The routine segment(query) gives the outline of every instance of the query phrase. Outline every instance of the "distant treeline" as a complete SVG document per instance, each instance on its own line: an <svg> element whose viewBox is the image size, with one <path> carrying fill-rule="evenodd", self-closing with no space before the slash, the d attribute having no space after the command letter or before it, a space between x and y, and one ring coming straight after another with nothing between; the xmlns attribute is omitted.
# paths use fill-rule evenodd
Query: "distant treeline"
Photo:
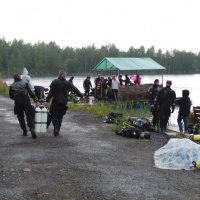
<svg viewBox="0 0 200 200"><path fill-rule="evenodd" d="M67 71L68 75L72 75L91 74L94 67L96 65L105 57L149 57L153 59L160 64L166 68L164 74L187 74L200 73L200 53L196 54L192 52L180 51L179 50L167 51L164 54L160 48L156 53L154 46L151 47L146 50L143 45L138 49L131 46L127 52L121 51L113 44L106 45L101 47L102 48L97 48L93 45L81 48L65 47L62 48L54 42L50 42L47 44L43 42L39 42L34 44L26 43L22 40L14 40L11 42L6 42L4 38L0 40L0 75L4 77L11 76L14 72L22 73L24 67L26 67L31 75L32 76L54 76L58 74L58 71L62 69ZM154 72L145 72L140 73L156 73Z"/></svg>

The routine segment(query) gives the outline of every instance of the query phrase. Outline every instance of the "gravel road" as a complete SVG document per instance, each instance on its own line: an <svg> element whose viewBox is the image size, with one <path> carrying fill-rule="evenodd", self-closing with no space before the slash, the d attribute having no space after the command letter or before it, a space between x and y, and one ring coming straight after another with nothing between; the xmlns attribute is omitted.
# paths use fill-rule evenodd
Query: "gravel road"
<svg viewBox="0 0 200 200"><path fill-rule="evenodd" d="M161 147L166 140L163 135L152 133L150 141L140 140L125 138L117 135L111 131L112 124L105 124L102 119L90 114L78 111L68 110L64 118L59 137L53 137L53 129L52 124L46 133L39 133L37 139L32 139L30 132L27 137L23 136L16 117L13 114L13 101L7 98L0 96L0 153L0 200L54 200L58 199L65 200L141 200L152 200L156 199L173 200L184 200L189 199L194 200L200 198L200 171L196 170L189 171L181 170L164 170L155 168L153 156L155 151Z"/></svg>

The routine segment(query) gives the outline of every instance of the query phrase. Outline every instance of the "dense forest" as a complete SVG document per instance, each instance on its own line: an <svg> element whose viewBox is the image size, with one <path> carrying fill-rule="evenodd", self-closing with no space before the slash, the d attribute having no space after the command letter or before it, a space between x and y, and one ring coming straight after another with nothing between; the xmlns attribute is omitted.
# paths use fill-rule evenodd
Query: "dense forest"
<svg viewBox="0 0 200 200"><path fill-rule="evenodd" d="M11 42L6 42L3 37L0 41L0 76L6 77L11 76L15 72L22 73L24 67L26 67L32 76L53 76L58 73L58 71L62 69L67 71L68 75L72 74L77 75L92 73L92 69L105 57L149 57L153 59L160 64L166 68L164 73L169 74L187 74L200 73L200 53L196 54L192 52L180 51L179 50L167 51L164 54L160 48L156 53L154 46L147 49L142 46L137 49L131 46L127 52L121 51L113 44L105 45L100 48L97 48L93 45L81 48L65 47L62 48L54 42L50 42L47 44L43 42L39 42L34 44L26 43L22 40L14 40ZM147 73L156 73L154 72L144 72Z"/></svg>

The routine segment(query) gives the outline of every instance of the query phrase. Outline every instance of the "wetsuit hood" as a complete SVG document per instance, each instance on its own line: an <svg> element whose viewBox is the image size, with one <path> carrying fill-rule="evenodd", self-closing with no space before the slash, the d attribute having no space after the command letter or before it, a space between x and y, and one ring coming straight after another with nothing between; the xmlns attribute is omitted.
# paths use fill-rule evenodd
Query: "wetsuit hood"
<svg viewBox="0 0 200 200"><path fill-rule="evenodd" d="M22 75L28 75L28 70L25 68L24 67Z"/></svg>
<svg viewBox="0 0 200 200"><path fill-rule="evenodd" d="M184 97L188 97L190 92L188 91L190 90L182 90L182 96Z"/></svg>

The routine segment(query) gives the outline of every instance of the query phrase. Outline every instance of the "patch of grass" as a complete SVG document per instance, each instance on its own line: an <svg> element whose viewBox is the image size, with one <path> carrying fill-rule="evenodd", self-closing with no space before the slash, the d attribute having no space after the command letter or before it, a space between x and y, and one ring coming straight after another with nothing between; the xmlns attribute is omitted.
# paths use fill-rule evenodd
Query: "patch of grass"
<svg viewBox="0 0 200 200"><path fill-rule="evenodd" d="M4 82L2 78L0 78L0 94L7 97L9 96L9 86Z"/></svg>
<svg viewBox="0 0 200 200"><path fill-rule="evenodd" d="M124 114L123 115L123 117L117 117L114 121L114 125L111 130L114 132L117 130L121 129L123 127L132 124L128 121L128 117L129 117L150 118L151 114L148 107L144 106L141 106L141 108L131 108L131 106L128 110L126 106L128 104L123 102L117 101L119 102L111 103L106 103L102 102L96 103L91 105L87 103L77 103L70 102L68 105L69 109L79 110L91 113L96 115L97 116L105 119L111 112Z"/></svg>

